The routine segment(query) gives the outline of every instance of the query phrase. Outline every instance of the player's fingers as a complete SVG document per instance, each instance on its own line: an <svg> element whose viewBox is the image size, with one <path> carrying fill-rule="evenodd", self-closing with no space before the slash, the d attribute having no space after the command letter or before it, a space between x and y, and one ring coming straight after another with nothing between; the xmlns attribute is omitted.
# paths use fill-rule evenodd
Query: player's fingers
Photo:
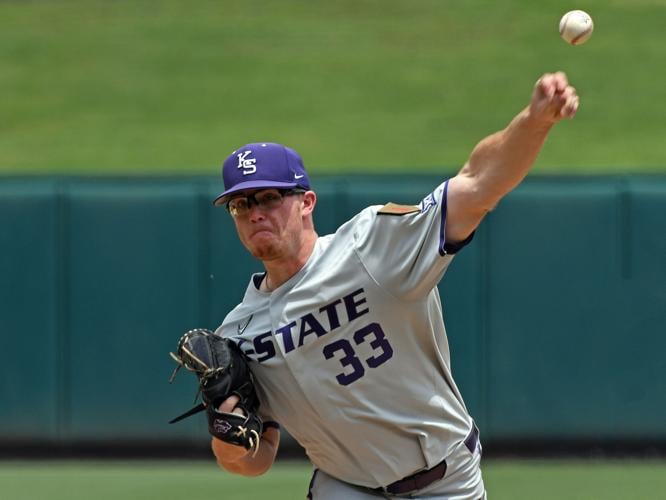
<svg viewBox="0 0 666 500"><path fill-rule="evenodd" d="M537 81L532 101L533 110L539 115L549 120L558 121L563 118L570 118L574 116L579 106L579 101L575 87L569 85L567 76L564 72L546 73Z"/></svg>
<svg viewBox="0 0 666 500"><path fill-rule="evenodd" d="M554 95L555 89L553 82L553 74L545 74L536 82L535 89L538 96L542 96L549 100Z"/></svg>
<svg viewBox="0 0 666 500"><path fill-rule="evenodd" d="M577 93L575 87L571 86L567 86L558 96L560 101L563 106L572 102L577 97Z"/></svg>
<svg viewBox="0 0 666 500"><path fill-rule="evenodd" d="M573 118L578 110L579 106L580 98L576 95L572 95L567 101L562 108L560 113L563 118Z"/></svg>
<svg viewBox="0 0 666 500"><path fill-rule="evenodd" d="M560 107L564 106L572 100L576 96L576 92L575 88L571 86L568 86L560 92L556 93L553 100L556 106Z"/></svg>
<svg viewBox="0 0 666 500"><path fill-rule="evenodd" d="M218 408L220 412L230 413L234 412L235 407L239 403L240 399L237 395L232 395L220 404L219 408Z"/></svg>
<svg viewBox="0 0 666 500"><path fill-rule="evenodd" d="M560 72L544 74L537 82L535 86L539 94L549 100L553 98L553 96L563 93L569 87L568 83L568 79L565 73L560 71Z"/></svg>
<svg viewBox="0 0 666 500"><path fill-rule="evenodd" d="M559 71L553 74L553 84L557 93L561 93L565 91L569 85L568 84L568 78L564 72Z"/></svg>

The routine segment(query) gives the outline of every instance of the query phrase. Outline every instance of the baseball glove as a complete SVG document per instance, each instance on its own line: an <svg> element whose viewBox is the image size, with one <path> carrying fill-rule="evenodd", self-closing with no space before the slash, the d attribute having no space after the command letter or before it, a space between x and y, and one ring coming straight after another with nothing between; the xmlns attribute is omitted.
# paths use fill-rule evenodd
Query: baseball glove
<svg viewBox="0 0 666 500"><path fill-rule="evenodd" d="M194 329L185 333L180 339L175 353L171 352L171 356L178 364L169 381L173 381L179 369L183 367L195 373L198 379L199 387L195 400L201 395L203 402L168 423L174 423L201 411L206 410L208 418L208 426L210 434L223 441L244 447L256 454L262 430L262 420L256 414L259 405L250 371L244 355L232 340L215 335L212 331L204 329ZM240 400L235 408L241 408L246 416L218 411L219 405L231 395L237 395Z"/></svg>

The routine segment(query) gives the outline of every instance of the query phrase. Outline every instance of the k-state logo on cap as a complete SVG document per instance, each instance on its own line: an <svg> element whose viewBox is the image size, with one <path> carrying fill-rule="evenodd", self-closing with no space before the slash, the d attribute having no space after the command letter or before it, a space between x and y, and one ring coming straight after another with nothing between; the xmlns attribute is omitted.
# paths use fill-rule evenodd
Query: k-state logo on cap
<svg viewBox="0 0 666 500"><path fill-rule="evenodd" d="M238 160L238 164L237 169L243 169L243 175L248 175L252 174L256 172L256 159L252 158L246 158L253 152L249 150L242 153L237 154Z"/></svg>

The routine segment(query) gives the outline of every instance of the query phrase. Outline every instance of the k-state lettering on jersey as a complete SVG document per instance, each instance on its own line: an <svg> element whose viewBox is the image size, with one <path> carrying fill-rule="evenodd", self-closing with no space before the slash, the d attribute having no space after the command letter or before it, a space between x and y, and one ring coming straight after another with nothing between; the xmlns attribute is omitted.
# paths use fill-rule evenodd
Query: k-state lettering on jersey
<svg viewBox="0 0 666 500"><path fill-rule="evenodd" d="M279 422L303 447L314 465L340 480L367 487L385 486L424 468L430 468L442 461L470 430L472 421L451 375L450 356L437 285L453 257L445 244L446 201L447 181L412 208L396 205L370 206L340 227L335 234L319 237L307 264L272 294L258 290L264 273L253 275L241 304L229 313L216 333L236 339L250 360L265 418Z"/></svg>

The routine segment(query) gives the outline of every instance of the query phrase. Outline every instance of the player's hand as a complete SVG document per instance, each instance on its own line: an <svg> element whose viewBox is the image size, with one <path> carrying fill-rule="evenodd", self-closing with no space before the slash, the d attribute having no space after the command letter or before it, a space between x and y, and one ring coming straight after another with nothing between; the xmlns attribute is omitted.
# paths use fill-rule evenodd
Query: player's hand
<svg viewBox="0 0 666 500"><path fill-rule="evenodd" d="M227 443L215 438L217 442L217 445L224 450L225 458L231 462L238 460L248 455L249 451L242 447L233 444ZM221 403L218 408L219 412L229 413L233 413L244 417L245 415L241 408L236 407L240 400L239 396L232 395Z"/></svg>
<svg viewBox="0 0 666 500"><path fill-rule="evenodd" d="M548 124L553 124L565 118L573 118L578 110L579 104L579 98L574 87L569 84L566 74L562 72L545 74L536 82L529 107L531 117Z"/></svg>
<svg viewBox="0 0 666 500"><path fill-rule="evenodd" d="M219 412L229 413L233 413L241 416L245 416L245 414L241 408L236 407L240 400L239 396L232 395L220 404L218 408Z"/></svg>

